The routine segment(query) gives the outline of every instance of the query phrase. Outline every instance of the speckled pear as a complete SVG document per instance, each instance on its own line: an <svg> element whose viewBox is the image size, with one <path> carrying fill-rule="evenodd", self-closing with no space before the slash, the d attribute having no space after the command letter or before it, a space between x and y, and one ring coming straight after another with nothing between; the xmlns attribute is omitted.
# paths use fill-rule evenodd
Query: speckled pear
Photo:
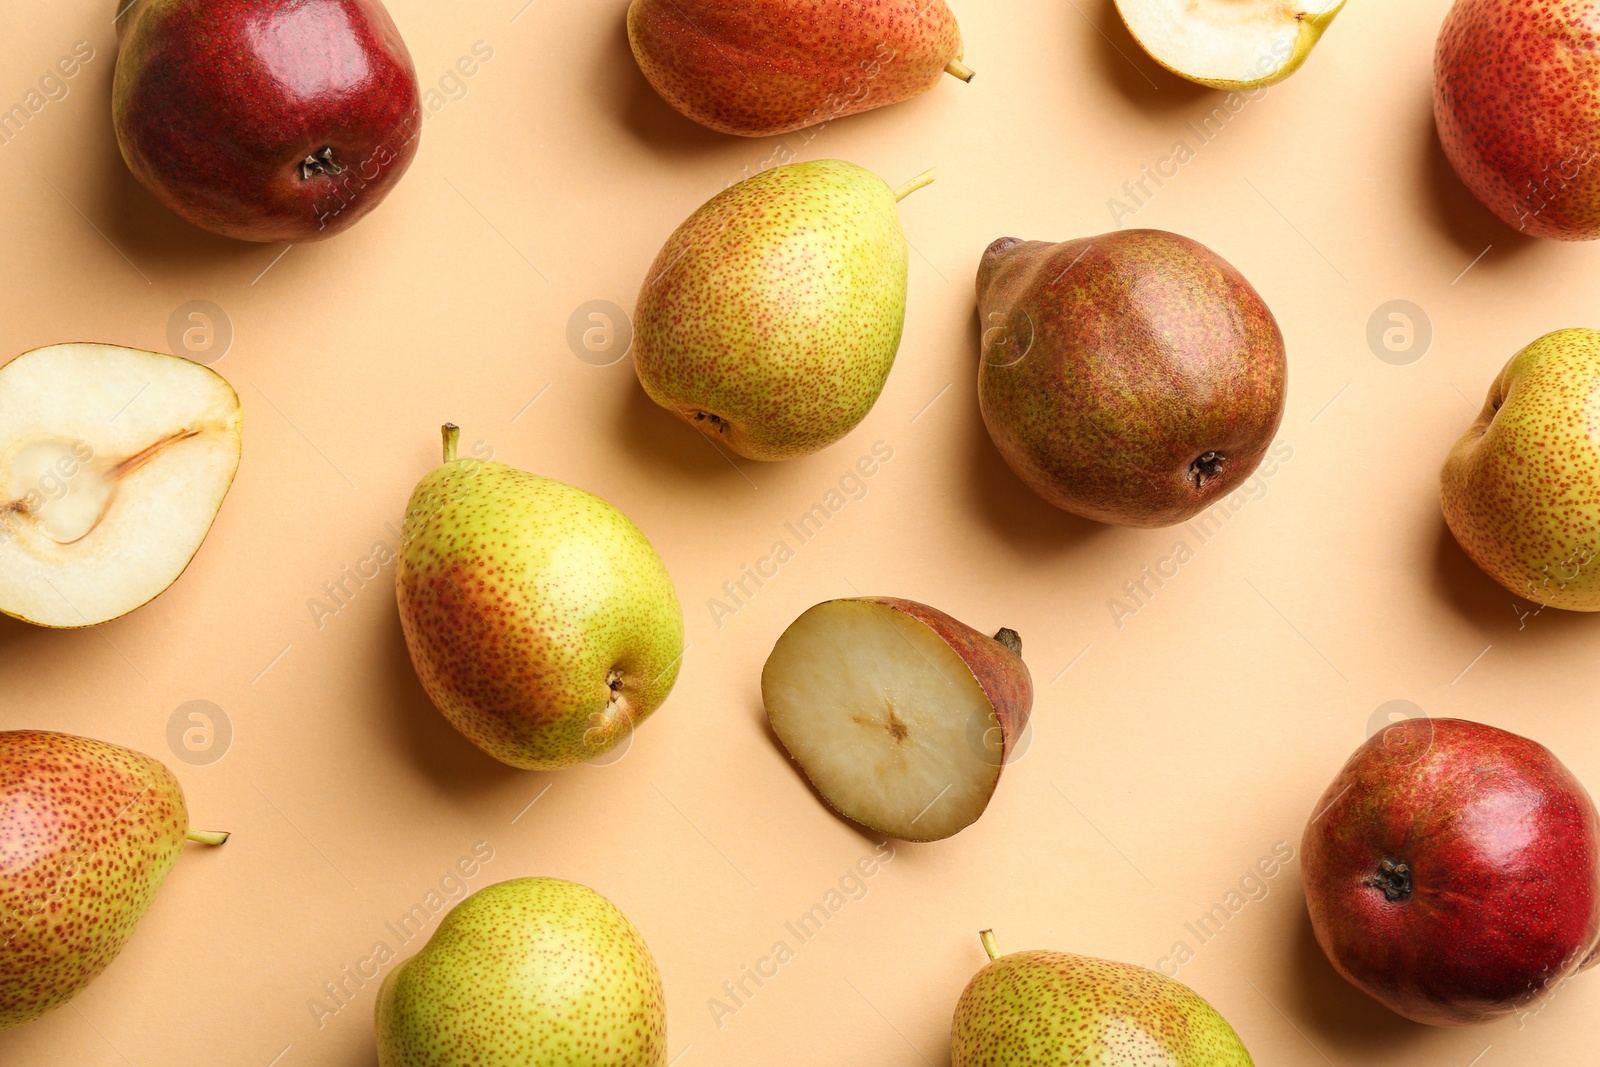
<svg viewBox="0 0 1600 1067"><path fill-rule="evenodd" d="M121 951L175 863L186 839L212 845L224 842L228 834L190 830L183 791L168 769L156 759L106 742L57 733L26 730L0 733L0 1031L16 1027L66 1003L103 971Z"/></svg>
<svg viewBox="0 0 1600 1067"><path fill-rule="evenodd" d="M379 1067L661 1067L667 1063L665 1003L659 971L640 933L613 903L586 886L550 878L526 878L494 884L466 898L447 915L425 947L386 976L376 1000L376 1032Z"/></svg>
<svg viewBox="0 0 1600 1067"><path fill-rule="evenodd" d="M1467 556L1513 594L1550 607L1587 611L1600 611L1600 415L1595 399L1600 386L1600 331L1580 328L1556 331L1539 338L1511 359L1491 385L1482 411L1448 455L1441 474L1441 503L1445 520Z"/></svg>
<svg viewBox="0 0 1600 1067"><path fill-rule="evenodd" d="M516 768L555 769L594 759L615 748L665 700L675 681L684 649L681 607L663 561L639 529L615 507L586 491L502 464L457 457L458 427L444 426L444 464L420 480L407 507L396 574L399 615L414 667L427 694L450 722L482 750Z"/></svg>
<svg viewBox="0 0 1600 1067"><path fill-rule="evenodd" d="M1253 1067L1253 1061L1233 1028L1204 1000L1185 985L1142 967L1060 952L1037 950L1000 956L992 930L980 935L991 962L973 978L958 1000L951 1032L951 1067L1019 1067L1023 1065L1066 1064L1075 1067Z"/></svg>
<svg viewBox="0 0 1600 1067"><path fill-rule="evenodd" d="M650 399L738 454L754 460L779 460L808 455L836 442L862 421L881 393L897 353L904 325L908 269L907 243L900 224L896 201L933 181L931 171L894 191L872 172L847 162L829 160L776 167L730 187L700 208L666 241L641 288L635 318L635 369Z"/></svg>

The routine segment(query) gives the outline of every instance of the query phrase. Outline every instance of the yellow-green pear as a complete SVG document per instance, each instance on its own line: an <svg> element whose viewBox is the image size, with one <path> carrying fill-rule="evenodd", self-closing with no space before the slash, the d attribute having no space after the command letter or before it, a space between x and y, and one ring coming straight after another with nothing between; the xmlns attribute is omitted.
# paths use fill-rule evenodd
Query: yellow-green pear
<svg viewBox="0 0 1600 1067"><path fill-rule="evenodd" d="M1115 0L1130 34L1153 59L1173 73L1203 85L1229 90L1250 90L1279 82L1300 68L1347 0Z"/></svg>
<svg viewBox="0 0 1600 1067"><path fill-rule="evenodd" d="M980 934L990 962L971 980L959 999L952 1022L950 1067L1023 1067L1027 1065L1081 1067L1253 1067L1253 1061L1236 1033L1221 1015L1190 988L1166 976L1137 966L1060 952L1037 950L1000 956L992 930Z"/></svg>
<svg viewBox="0 0 1600 1067"><path fill-rule="evenodd" d="M188 839L207 845L222 844L228 834L191 830L182 789L167 767L149 756L106 742L58 733L23 730L0 733L0 1031L26 1023L69 1001L116 958L153 901Z"/></svg>
<svg viewBox="0 0 1600 1067"><path fill-rule="evenodd" d="M1587 611L1600 611L1600 399L1600 331L1580 328L1559 330L1541 337L1512 358L1491 385L1483 410L1447 456L1441 475L1441 504L1446 523L1467 555L1482 569L1515 595L1550 607Z"/></svg>
<svg viewBox="0 0 1600 1067"><path fill-rule="evenodd" d="M386 976L377 997L376 1028L379 1067L662 1067L667 1063L665 1002L659 972L646 943L627 917L604 896L580 884L549 878L526 878L498 883L469 896L447 915L425 947Z"/></svg>
<svg viewBox="0 0 1600 1067"><path fill-rule="evenodd" d="M729 188L698 209L665 243L642 286L635 316L635 370L650 399L738 454L754 460L781 460L811 454L839 440L863 420L881 393L900 345L907 297L908 253L896 201L933 181L931 171L895 191L869 170L848 162L827 160L774 167Z"/></svg>
<svg viewBox="0 0 1600 1067"><path fill-rule="evenodd" d="M427 694L449 721L479 747L504 763L521 768L554 769L592 760L618 745L665 700L675 681L684 649L681 606L664 564L642 532L619 509L583 490L502 464L456 457L459 428L444 426L444 463L418 482L406 512L396 573L399 614L414 667Z"/></svg>

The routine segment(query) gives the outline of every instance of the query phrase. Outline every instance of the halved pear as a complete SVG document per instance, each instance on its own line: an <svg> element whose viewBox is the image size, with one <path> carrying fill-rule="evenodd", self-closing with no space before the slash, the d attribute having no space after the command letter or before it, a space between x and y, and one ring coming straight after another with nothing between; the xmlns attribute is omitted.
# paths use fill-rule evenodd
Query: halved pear
<svg viewBox="0 0 1600 1067"><path fill-rule="evenodd" d="M1212 87L1233 90L1257 88L1282 81L1301 66L1346 0L1115 0L1132 37L1162 66L1185 78Z"/></svg>
<svg viewBox="0 0 1600 1067"><path fill-rule="evenodd" d="M1032 680L1020 654L1020 638L1010 629L989 637L928 606L900 599L869 597L823 602L804 613L781 636L763 669L762 690L769 721L777 737L827 803L850 820L904 841L929 841L949 837L977 820L991 799L1004 766L1017 756L1032 704Z"/></svg>
<svg viewBox="0 0 1600 1067"><path fill-rule="evenodd" d="M239 397L224 379L204 366L179 357L82 342L29 350L0 369L0 612L40 626L70 628L97 624L126 614L162 593L184 570L206 536L232 482L240 457L242 423Z"/></svg>

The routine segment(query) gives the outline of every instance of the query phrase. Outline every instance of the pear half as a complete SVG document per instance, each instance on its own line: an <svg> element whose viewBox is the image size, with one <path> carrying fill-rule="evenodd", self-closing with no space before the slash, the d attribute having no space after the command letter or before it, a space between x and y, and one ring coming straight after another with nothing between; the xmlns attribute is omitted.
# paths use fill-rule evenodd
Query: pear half
<svg viewBox="0 0 1600 1067"><path fill-rule="evenodd" d="M1233 90L1257 88L1281 81L1300 67L1343 6L1346 0L1115 0L1132 37L1163 67L1191 81L1218 88Z"/></svg>
<svg viewBox="0 0 1600 1067"><path fill-rule="evenodd" d="M1003 768L1021 755L1034 692L1017 633L1005 628L992 638L927 605L897 598L863 597L824 602L806 611L781 635L762 672L762 692L772 731L824 800L843 816L877 831L909 842L948 838L979 819L992 798Z"/></svg>
<svg viewBox="0 0 1600 1067"><path fill-rule="evenodd" d="M175 356L82 342L29 350L0 369L0 612L40 626L67 628L93 625L122 616L158 596L182 573L206 536L232 482L240 458L242 425L239 397L224 379L202 365Z"/></svg>

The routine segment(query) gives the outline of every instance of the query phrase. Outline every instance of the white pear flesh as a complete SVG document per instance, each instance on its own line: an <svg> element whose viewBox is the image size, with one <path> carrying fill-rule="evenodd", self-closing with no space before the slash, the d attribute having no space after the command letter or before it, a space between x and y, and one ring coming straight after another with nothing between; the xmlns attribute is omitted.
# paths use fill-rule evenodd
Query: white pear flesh
<svg viewBox="0 0 1600 1067"><path fill-rule="evenodd" d="M94 625L126 614L162 593L183 572L205 538L233 480L240 459L242 422L239 397L223 378L202 365L173 356L98 344L64 344L28 351L0 369L0 612L42 626L68 628Z"/></svg>
<svg viewBox="0 0 1600 1067"><path fill-rule="evenodd" d="M1223 89L1247 89L1270 85L1287 77L1302 65L1318 40L1342 8L1346 0L1116 0L1118 8L1132 36L1161 66L1195 82Z"/></svg>
<svg viewBox="0 0 1600 1067"><path fill-rule="evenodd" d="M893 608L869 602L841 600L817 605L796 620L778 641L763 671L762 689L769 720L777 737L828 804L848 819L902 840L927 841L949 837L978 819L995 791L1004 758L992 704L963 660L931 628Z"/></svg>

